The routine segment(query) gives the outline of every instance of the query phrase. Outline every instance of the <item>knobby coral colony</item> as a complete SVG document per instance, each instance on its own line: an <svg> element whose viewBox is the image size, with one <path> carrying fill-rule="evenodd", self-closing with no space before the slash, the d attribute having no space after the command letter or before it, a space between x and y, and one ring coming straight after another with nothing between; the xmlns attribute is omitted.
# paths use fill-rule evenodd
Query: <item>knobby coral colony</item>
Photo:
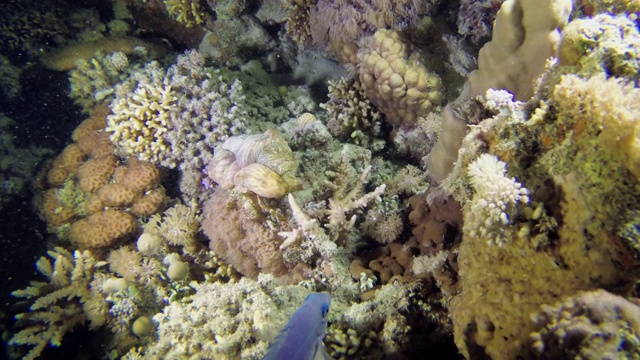
<svg viewBox="0 0 640 360"><path fill-rule="evenodd" d="M420 358L425 351L441 351L454 341L458 353L443 353L441 357L510 359L537 358L640 359L640 298L640 37L637 0L549 0L463 1L459 10L438 1L304 1L262 2L259 8L243 1L166 1L114 1L114 19L106 25L89 11L70 14L69 21L46 27L44 22L2 21L3 37L11 39L10 47L36 57L32 42L52 37L60 47L42 56L42 64L55 71L70 71L70 97L87 115L60 154L47 163L35 182L37 211L51 234L50 250L35 263L42 278L11 294L23 302L9 344L14 358L35 359L48 347L61 347L79 327L107 335L99 349L110 358L258 359L265 355L270 344L310 293L329 292L332 309L304 317L319 334L300 334L301 338L322 339L327 353L335 359ZM307 86L294 86L281 75L287 70L328 64L327 58L339 62L350 76L327 83L328 101L319 105ZM129 24L150 25L139 16L154 18L158 33L175 34L174 44L191 35L203 41L198 49L168 56L166 44L135 38ZM16 193L15 181L28 181L35 166L16 168L17 147L2 135L2 196ZM0 70L1 87L20 97L18 68L10 64ZM29 19L74 11L51 3L53 11L38 7ZM491 34L491 40L479 49L475 71L460 65L474 63L475 51ZM8 12L22 14L29 8L20 1ZM460 36L446 33L457 26Z"/></svg>

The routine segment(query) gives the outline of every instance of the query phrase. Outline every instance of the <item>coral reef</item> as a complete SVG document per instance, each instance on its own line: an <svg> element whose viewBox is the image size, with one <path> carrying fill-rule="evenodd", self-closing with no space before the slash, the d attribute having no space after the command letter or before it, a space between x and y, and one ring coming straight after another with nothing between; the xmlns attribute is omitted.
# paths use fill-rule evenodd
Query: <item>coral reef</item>
<svg viewBox="0 0 640 360"><path fill-rule="evenodd" d="M188 27L192 27L196 25L200 25L204 23L206 18L206 14L199 0L163 0L165 6L169 14L175 18L179 22L183 23Z"/></svg>
<svg viewBox="0 0 640 360"><path fill-rule="evenodd" d="M307 277L309 269L304 263L286 263L283 258L282 251L278 248L281 242L276 231L285 217L278 209L262 212L251 199L234 199L230 193L223 189L218 188L204 204L202 228L204 232L210 240L209 247L245 276L255 278L261 273L271 274L289 279L286 283L296 283Z"/></svg>
<svg viewBox="0 0 640 360"><path fill-rule="evenodd" d="M555 55L560 39L560 32L567 23L572 7L572 1L547 0L543 2L522 0L507 0L502 5L496 17L492 40L481 49L478 58L478 70L471 73L468 80L470 85L469 92L471 96L483 95L489 89L505 89L514 94L516 100L528 100L533 94L533 86L534 82L544 69L545 63L548 58Z"/></svg>
<svg viewBox="0 0 640 360"><path fill-rule="evenodd" d="M494 22L496 18L496 14L505 0L465 0L460 2L460 6L457 15L456 23L458 30L458 34L468 37L473 43L478 44L482 41L490 37Z"/></svg>
<svg viewBox="0 0 640 360"><path fill-rule="evenodd" d="M456 166L467 167L486 152L497 156L509 164L509 175L528 188L529 205L522 204L514 217L507 217L508 224L500 226L499 236L502 247L481 245L483 238L478 232L493 218L489 211L480 217L468 207L464 212L464 234L458 257L461 291L452 301L451 308L457 345L466 356L474 356L475 352L482 351L499 358L513 358L526 351L523 347L534 325L529 322L528 315L544 304L550 304L563 297L602 288L615 294L626 295L638 280L638 263L636 239L632 232L625 232L639 204L637 169L635 155L638 111L634 102L638 92L631 79L606 75L602 70L580 76L581 67L550 62L537 94L543 99L528 105L510 101L512 95L488 90L484 106L497 115L478 124L463 140ZM456 185L449 188L458 199L465 201L477 197L462 189L473 179L460 177ZM480 301L480 294L489 289L496 296ZM583 54L585 62L593 53L593 59L603 59L596 51ZM484 194L497 201L501 192L489 191ZM521 186L510 180L511 193ZM494 264L499 261L505 265L496 268ZM610 37L602 36L605 45Z"/></svg>
<svg viewBox="0 0 640 360"><path fill-rule="evenodd" d="M76 68L69 72L70 89L69 95L77 105L81 106L85 113L90 113L98 104L102 103L111 102L114 89L114 85L123 81L129 76L131 72L138 67L135 62L131 64L128 56L121 52L115 52L105 56L99 53L94 57L90 59L80 61Z"/></svg>
<svg viewBox="0 0 640 360"><path fill-rule="evenodd" d="M163 137L171 125L169 113L176 101L176 96L170 85L164 85L159 82L140 83L133 93L127 93L121 97L117 96L111 105L112 115L108 115L108 124L106 131L110 133L110 139L124 154L137 156L141 160L155 163L159 163L170 157L171 151L171 144Z"/></svg>
<svg viewBox="0 0 640 360"><path fill-rule="evenodd" d="M396 1L345 1L319 0L314 3L310 2L302 5L302 9L295 6L291 8L289 16L299 23L298 16L305 8L308 13L308 24L313 42L318 45L325 46L332 43L354 44L360 39L371 34L376 31L382 29L402 30L409 28L417 27L422 17L431 13L437 5L439 1L424 1L420 2L400 0Z"/></svg>
<svg viewBox="0 0 640 360"><path fill-rule="evenodd" d="M261 276L258 282L244 278L236 283L226 286L220 283L208 283L197 285L195 294L191 297L188 305L175 302L164 308L162 312L153 317L158 326L158 342L147 349L144 356L162 357L217 358L258 358L266 349L268 344L277 334L281 327L309 292L305 287L282 287L266 276Z"/></svg>
<svg viewBox="0 0 640 360"><path fill-rule="evenodd" d="M133 54L143 48L144 53L152 58L160 58L167 54L168 51L164 43L148 41L133 37L105 37L97 40L72 44L56 50L48 52L41 57L41 61L44 66L50 69L58 71L67 71L76 68L79 60L88 60L95 56L96 52L104 54L108 54L116 52L121 52L128 55Z"/></svg>
<svg viewBox="0 0 640 360"><path fill-rule="evenodd" d="M169 245L181 246L188 251L194 251L198 248L196 234L200 229L201 216L199 215L196 202L192 201L189 205L177 204L166 210L162 215L158 214L152 215L147 223L144 227L144 232L141 236L138 245L143 235L160 237L164 238ZM153 251L153 246L149 246L148 250Z"/></svg>
<svg viewBox="0 0 640 360"><path fill-rule="evenodd" d="M35 204L51 235L33 234L49 252L35 264L45 279L13 293L19 309L9 348L16 357L62 356L76 339L64 335L78 328L89 338L85 348L104 358L261 358L285 322L310 292L326 292L332 297L324 348L338 359L417 358L431 352L442 358L494 359L638 357L640 253L640 46L638 1L552 0L461 1L439 7L440 1L273 0L256 2L224 0L118 0L87 5L52 25L57 38L42 47L53 69L72 69L70 99L90 116L73 131L71 143L45 164L34 182ZM26 192L38 156L19 150L38 140L13 138L38 120L53 130L40 115L21 124L0 117L2 205ZM34 66L14 70L6 85L21 85L24 90L3 102L18 119L35 83L67 76ZM187 50L153 61L137 47L149 33L164 35L178 48ZM45 29L33 42L6 43L6 48L23 50L50 36ZM474 53L492 31L493 38L480 51L477 71ZM20 0L8 9L9 15L29 8ZM0 27L18 30L22 20L11 20ZM31 18L37 18L43 7L34 5ZM53 107L63 103L57 93L50 102Z"/></svg>
<svg viewBox="0 0 640 360"><path fill-rule="evenodd" d="M358 81L350 80L344 78L337 81L329 81L329 101L320 105L323 109L327 110L330 116L327 126L332 135L343 141L349 141L361 146L375 150L384 148L384 141L380 139L382 131L382 119L381 115L373 106Z"/></svg>

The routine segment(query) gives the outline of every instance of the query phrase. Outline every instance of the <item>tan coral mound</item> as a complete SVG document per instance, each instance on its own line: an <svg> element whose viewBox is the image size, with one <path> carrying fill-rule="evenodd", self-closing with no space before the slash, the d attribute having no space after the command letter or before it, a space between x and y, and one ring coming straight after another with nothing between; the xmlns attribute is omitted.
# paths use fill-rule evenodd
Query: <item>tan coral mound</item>
<svg viewBox="0 0 640 360"><path fill-rule="evenodd" d="M69 236L70 240L82 248L97 248L111 246L115 244L119 240L136 233L140 227L134 216L126 212L118 210L107 210L90 215L84 219L78 220L71 225Z"/></svg>
<svg viewBox="0 0 640 360"><path fill-rule="evenodd" d="M55 232L82 248L95 248L111 246L137 233L140 228L135 216L149 216L161 210L165 201L165 190L159 186L161 172L153 165L144 163L133 157L123 160L114 155L115 146L109 141L109 135L104 131L108 108L102 107L95 110L93 115L80 124L73 133L72 137L74 141L54 160L46 176L47 185L51 188L46 189L37 197L36 204L42 217L47 223L51 232ZM68 227L69 231L59 231L64 228Z"/></svg>
<svg viewBox="0 0 640 360"><path fill-rule="evenodd" d="M377 31L370 39L367 45L362 48L359 54L360 63L359 70L359 78L363 89L369 98L387 118L388 122L393 125L415 122L418 117L423 117L440 105L442 98L442 87L440 78L434 73L429 72L416 58L417 53L412 54L409 46L403 41L399 32L382 29Z"/></svg>

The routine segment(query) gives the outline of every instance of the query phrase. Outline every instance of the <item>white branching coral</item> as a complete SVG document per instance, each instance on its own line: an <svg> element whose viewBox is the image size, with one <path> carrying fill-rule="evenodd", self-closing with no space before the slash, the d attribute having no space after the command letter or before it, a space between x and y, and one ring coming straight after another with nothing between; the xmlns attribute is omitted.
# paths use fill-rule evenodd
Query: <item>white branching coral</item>
<svg viewBox="0 0 640 360"><path fill-rule="evenodd" d="M154 163L158 163L165 158L170 156L171 146L164 136L170 127L170 111L177 98L169 85L144 82L139 84L133 92L119 96L112 102L111 107L113 114L108 116L108 124L106 131L111 133L110 138L113 143L117 145L120 150L127 154L136 155L140 160Z"/></svg>
<svg viewBox="0 0 640 360"><path fill-rule="evenodd" d="M464 231L472 236L486 240L489 244L502 245L501 235L504 227L510 224L513 217L516 213L518 203L529 203L528 190L514 179L506 177L506 163L499 160L496 156L484 153L468 166L468 174L475 193L470 204L470 211L466 212Z"/></svg>
<svg viewBox="0 0 640 360"><path fill-rule="evenodd" d="M374 191L358 197L362 192L362 190L367 182L368 177L371 170L371 166L367 166L362 172L356 185L347 192L347 188L338 184L328 184L334 191L333 197L329 201L329 227L345 227L347 230L352 228L356 218L354 213L347 221L347 216L356 209L364 208L374 200L381 201L381 196L384 192L386 185L380 185Z"/></svg>
<svg viewBox="0 0 640 360"><path fill-rule="evenodd" d="M363 189L367 181L371 166L367 166L362 172L354 185L350 189L347 182L330 183L326 185L334 191L327 208L325 202L321 202L321 208L316 210L316 219L306 214L297 203L292 195L288 193L288 199L293 218L298 226L290 231L279 232L278 235L286 238L279 248L284 249L297 242L302 242L301 247L303 251L302 258L306 260L319 253L324 260L331 259L338 249L336 243L341 233L348 232L353 229L357 219L356 210L364 208L374 201L380 201L386 186L384 184L377 187L371 192L362 195ZM343 178L337 174L328 171L329 174L333 174L336 179Z"/></svg>
<svg viewBox="0 0 640 360"><path fill-rule="evenodd" d="M23 359L36 359L48 344L56 347L60 346L63 336L77 326L85 323L89 319L92 328L98 327L106 323L106 318L98 316L90 318L87 314L102 315L103 311L96 311L95 304L96 294L90 290L89 284L92 280L96 261L89 251L76 251L72 254L61 247L57 247L48 252L49 257L54 260L53 265L48 258L42 257L37 261L36 266L39 272L47 278L49 282L34 281L25 289L12 292L13 296L34 301L27 312L16 315L17 326L24 328L12 337L8 344L15 346L23 345L33 346ZM84 310L85 304L92 304L91 311Z"/></svg>

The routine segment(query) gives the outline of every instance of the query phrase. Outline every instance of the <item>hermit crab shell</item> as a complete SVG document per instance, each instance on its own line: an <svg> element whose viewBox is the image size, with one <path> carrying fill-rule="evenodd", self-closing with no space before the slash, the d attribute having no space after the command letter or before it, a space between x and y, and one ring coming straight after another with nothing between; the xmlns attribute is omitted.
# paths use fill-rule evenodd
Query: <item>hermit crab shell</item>
<svg viewBox="0 0 640 360"><path fill-rule="evenodd" d="M261 164L253 163L243 168L234 175L234 186L243 188L265 198L279 198L285 195L288 191L288 185L276 172Z"/></svg>

